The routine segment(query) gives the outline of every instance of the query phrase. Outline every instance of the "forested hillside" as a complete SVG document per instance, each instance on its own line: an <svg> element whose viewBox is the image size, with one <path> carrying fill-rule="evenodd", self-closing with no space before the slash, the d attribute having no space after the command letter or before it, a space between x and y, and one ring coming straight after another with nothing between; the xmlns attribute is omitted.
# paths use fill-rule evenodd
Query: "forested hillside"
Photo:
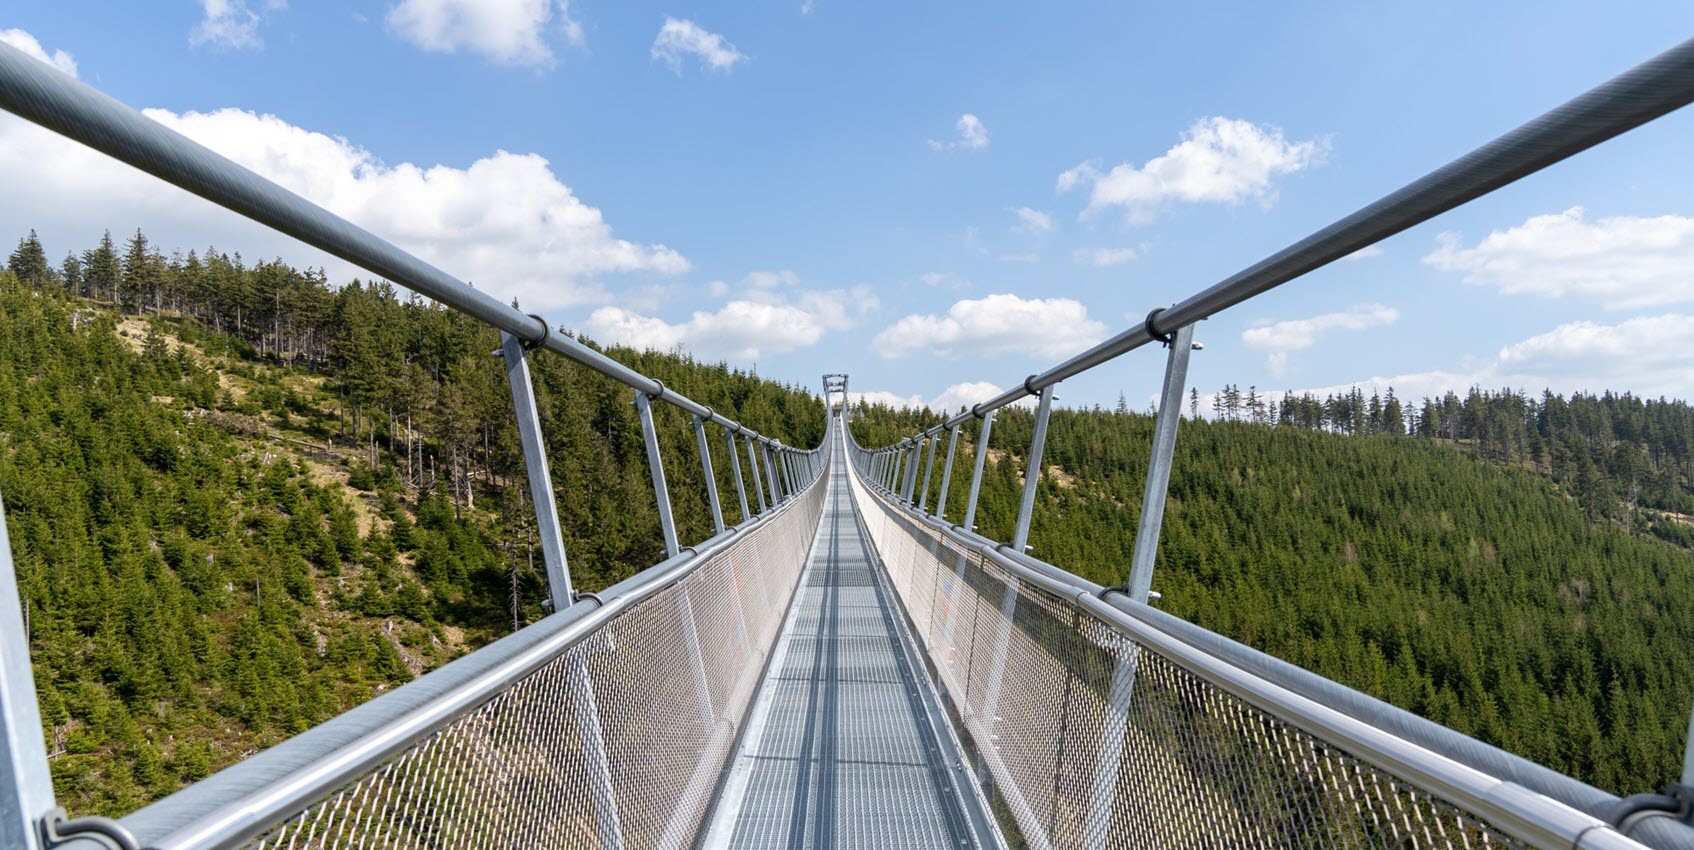
<svg viewBox="0 0 1694 850"><path fill-rule="evenodd" d="M331 288L320 274L275 262L250 265L215 251L165 258L138 233L121 251L110 240L50 267L33 233L20 243L0 281L0 479L59 798L73 813L117 815L310 726L542 615L545 593L507 388L494 331L381 284ZM532 358L573 577L590 591L661 560L663 548L631 391L545 352ZM824 429L822 402L810 393L684 357L613 349L610 355L793 446L816 444ZM669 405L654 405L680 534L686 542L704 539L712 530L690 423ZM722 487L732 482L721 439L711 441ZM734 499L725 519L740 521Z"/></svg>
<svg viewBox="0 0 1694 850"><path fill-rule="evenodd" d="M1220 422L1189 418L1181 427L1155 584L1164 610L1616 793L1656 790L1678 775L1694 680L1694 551L1687 549L1694 417L1688 404L1616 396L1528 399L1512 391L1436 399L1393 418L1384 399L1291 397L1274 407L1238 390L1233 405L1219 393ZM1035 555L1106 585L1126 579L1151 442L1152 417L1118 410L1054 410L1030 541ZM978 519L980 533L1010 540L1033 423L1029 410L1007 409L994 422ZM934 413L862 406L853 432L862 445L878 446L940 420ZM960 439L948 516L957 521L964 505L975 420Z"/></svg>

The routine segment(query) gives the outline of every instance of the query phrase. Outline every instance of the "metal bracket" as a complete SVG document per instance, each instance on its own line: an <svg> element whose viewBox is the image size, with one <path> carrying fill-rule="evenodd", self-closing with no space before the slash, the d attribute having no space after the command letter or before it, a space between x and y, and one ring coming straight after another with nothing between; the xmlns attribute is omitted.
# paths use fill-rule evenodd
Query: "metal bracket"
<svg viewBox="0 0 1694 850"><path fill-rule="evenodd" d="M543 317L537 314L527 314L532 318L534 318L541 322L543 330L542 336L535 340L531 341L526 340L522 342L522 347L526 352L535 350L543 346L551 336L552 332L550 323Z"/></svg>
<svg viewBox="0 0 1694 850"><path fill-rule="evenodd" d="M1172 345L1175 335L1174 331L1162 334L1157 331L1154 324L1156 317L1168 308L1162 307L1156 307L1149 312L1144 321L1144 329L1150 338L1160 342L1162 346L1168 348Z"/></svg>
<svg viewBox="0 0 1694 850"><path fill-rule="evenodd" d="M111 850L141 850L141 845L131 832L118 821L103 817L69 818L64 808L53 808L42 818L41 825L43 844L49 849L80 839L92 840Z"/></svg>

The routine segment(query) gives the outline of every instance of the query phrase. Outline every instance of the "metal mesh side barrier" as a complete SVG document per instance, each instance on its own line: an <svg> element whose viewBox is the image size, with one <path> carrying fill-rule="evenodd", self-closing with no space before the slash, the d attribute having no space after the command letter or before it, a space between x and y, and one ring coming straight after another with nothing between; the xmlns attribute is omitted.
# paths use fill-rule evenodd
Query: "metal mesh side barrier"
<svg viewBox="0 0 1694 850"><path fill-rule="evenodd" d="M1524 846L1475 815L1425 792L1273 716L1201 678L1060 597L1021 581L978 552L965 553L943 534L900 513L853 480L866 526L946 695L962 740L971 753L1009 845L1033 848L1460 848Z"/></svg>
<svg viewBox="0 0 1694 850"><path fill-rule="evenodd" d="M708 559L679 581L634 605L552 661L383 765L288 820L248 846L267 848L686 848L694 845L719 779L813 540L826 489L821 483L811 487L789 511Z"/></svg>

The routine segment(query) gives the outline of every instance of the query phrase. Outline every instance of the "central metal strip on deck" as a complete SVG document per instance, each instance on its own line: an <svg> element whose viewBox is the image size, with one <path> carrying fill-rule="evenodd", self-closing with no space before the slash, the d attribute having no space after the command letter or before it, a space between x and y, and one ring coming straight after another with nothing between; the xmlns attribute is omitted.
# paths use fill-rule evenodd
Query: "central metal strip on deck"
<svg viewBox="0 0 1694 850"><path fill-rule="evenodd" d="M879 580L848 489L845 464L839 455L831 470L827 500L808 565L750 716L744 738L719 803L719 813L705 847L739 850L974 848L981 846L953 780L957 757L938 734L910 657L901 643L900 610Z"/></svg>

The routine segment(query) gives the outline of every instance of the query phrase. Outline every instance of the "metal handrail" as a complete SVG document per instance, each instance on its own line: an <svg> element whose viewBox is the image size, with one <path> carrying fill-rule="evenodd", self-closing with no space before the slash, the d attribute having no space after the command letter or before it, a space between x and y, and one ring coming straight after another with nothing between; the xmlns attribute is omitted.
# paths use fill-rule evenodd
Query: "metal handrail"
<svg viewBox="0 0 1694 850"><path fill-rule="evenodd" d="M1412 723L1437 728L1456 738L1464 737L1382 702L1377 717L1361 717L1334 707L1339 691L1373 703L1371 699L1332 682L1323 700L1263 676L1234 658L1254 651L1217 635L1204 647L1169 628L1171 618L1121 594L937 518L904 501L898 493L877 482L864 463L868 455L844 428L850 452L850 472L884 507L948 538L960 551L973 553L1105 624L1136 643L1154 650L1189 672L1277 718L1423 790L1480 815L1509 834L1538 847L1631 848L1641 845L1594 815L1618 798L1501 751L1492 752L1525 768L1518 775L1542 780L1547 774L1593 793L1584 804L1572 804L1569 786L1554 794L1474 767L1459 758L1389 730ZM1686 846L1694 830L1668 825L1651 834L1672 839L1656 846ZM1240 653L1220 651L1219 643L1235 646ZM1493 749L1464 738L1481 749Z"/></svg>

